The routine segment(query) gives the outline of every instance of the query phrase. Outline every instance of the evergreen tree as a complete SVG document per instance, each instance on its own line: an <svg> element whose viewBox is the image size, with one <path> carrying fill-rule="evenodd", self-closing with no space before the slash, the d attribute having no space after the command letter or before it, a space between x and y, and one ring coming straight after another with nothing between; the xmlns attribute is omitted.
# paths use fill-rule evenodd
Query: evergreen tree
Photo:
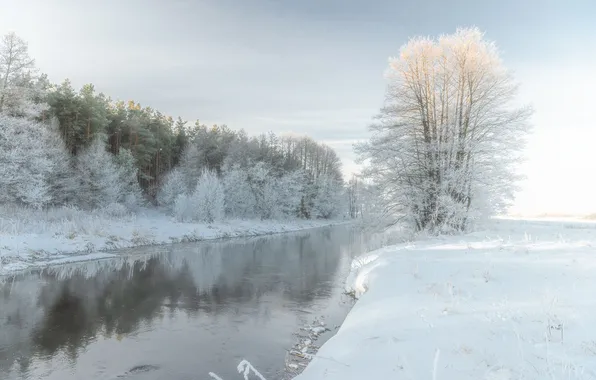
<svg viewBox="0 0 596 380"><path fill-rule="evenodd" d="M116 160L118 168L118 181L122 192L118 200L121 203L130 209L135 209L143 204L143 195L137 179L138 171L135 161L135 159L129 149L121 149L118 155L116 156Z"/></svg>
<svg viewBox="0 0 596 380"><path fill-rule="evenodd" d="M112 155L106 149L106 144L100 137L96 137L88 148L85 149L76 159L77 178L79 182L78 201L81 206L90 209L101 207L105 207L122 199L123 191L120 181L120 173Z"/></svg>

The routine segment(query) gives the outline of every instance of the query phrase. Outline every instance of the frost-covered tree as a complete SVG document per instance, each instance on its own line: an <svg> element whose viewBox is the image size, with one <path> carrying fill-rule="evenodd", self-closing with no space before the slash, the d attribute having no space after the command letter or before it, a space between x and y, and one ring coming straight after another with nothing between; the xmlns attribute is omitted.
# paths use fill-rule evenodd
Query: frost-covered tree
<svg viewBox="0 0 596 380"><path fill-rule="evenodd" d="M277 206L275 216L279 218L291 218L299 216L300 212L300 204L304 194L306 174L301 170L296 170L283 175L274 182L274 189L277 201L275 202Z"/></svg>
<svg viewBox="0 0 596 380"><path fill-rule="evenodd" d="M227 180L228 186L232 187L234 183L241 183L241 187L238 188L238 193L233 196L242 207L252 207L254 216L263 219L275 219L293 217L298 217L300 210L300 204L303 197L305 178L304 172L297 170L280 175L275 173L271 166L262 162L260 162L241 172L236 171L234 175L234 181Z"/></svg>
<svg viewBox="0 0 596 380"><path fill-rule="evenodd" d="M224 188L219 178L215 172L205 168L199 180L192 196L195 209L196 219L202 221L210 223L224 219L225 214L225 197Z"/></svg>
<svg viewBox="0 0 596 380"><path fill-rule="evenodd" d="M182 221L197 221L211 223L221 220L225 217L225 197L224 188L216 173L205 168L192 194L181 194L177 196L174 206L174 212L177 218Z"/></svg>
<svg viewBox="0 0 596 380"><path fill-rule="evenodd" d="M207 166L203 156L203 153L195 143L190 143L184 150L182 154L181 161L179 169L185 181L185 186L191 189L195 187L202 172Z"/></svg>
<svg viewBox="0 0 596 380"><path fill-rule="evenodd" d="M72 157L69 155L64 142L59 133L58 120L54 117L48 126L44 125L43 132L39 135L42 139L42 143L44 147L44 153L47 159L53 163L52 171L47 180L48 189L51 196L51 204L55 206L73 203L76 199L78 191L78 185L75 173Z"/></svg>
<svg viewBox="0 0 596 380"><path fill-rule="evenodd" d="M160 188L157 195L157 200L159 205L166 208L166 209L173 210L176 200L179 196L188 192L187 183L180 169L175 168L166 175Z"/></svg>
<svg viewBox="0 0 596 380"><path fill-rule="evenodd" d="M11 32L2 37L0 44L0 113L3 112L5 103L10 92L14 92L14 88L18 86L20 81L28 72L34 68L34 61L29 55L27 43L13 32Z"/></svg>
<svg viewBox="0 0 596 380"><path fill-rule="evenodd" d="M118 169L118 181L121 191L118 201L123 204L129 209L134 210L143 204L143 195L137 179L138 171L134 157L129 149L121 149L116 157L116 161Z"/></svg>
<svg viewBox="0 0 596 380"><path fill-rule="evenodd" d="M225 194L225 205L226 215L233 218L248 219L253 218L255 215L256 199L248 182L248 172L237 166L232 168L224 170L223 179L223 183Z"/></svg>
<svg viewBox="0 0 596 380"><path fill-rule="evenodd" d="M49 107L46 101L47 92L50 85L45 74L39 78L35 78L28 72L12 80L3 92L4 98L2 113L11 116L31 119L44 120Z"/></svg>
<svg viewBox="0 0 596 380"><path fill-rule="evenodd" d="M191 222L196 220L195 207L193 201L192 196L185 193L182 193L177 196L174 202L172 211L175 217L178 221L185 222Z"/></svg>
<svg viewBox="0 0 596 380"><path fill-rule="evenodd" d="M336 179L327 175L322 175L317 179L316 186L316 193L313 202L313 212L315 217L319 218L328 219L339 216L342 212L345 205L343 193L343 184Z"/></svg>
<svg viewBox="0 0 596 380"><path fill-rule="evenodd" d="M0 203L12 203L41 208L52 201L52 196L49 181L53 174L55 164L45 145L47 133L45 125L29 120L0 115Z"/></svg>
<svg viewBox="0 0 596 380"><path fill-rule="evenodd" d="M381 188L380 198L385 212L419 230L446 231L460 231L466 229L476 216L492 214L503 210L512 199L517 177L515 167L520 158L528 128L527 120L532 110L514 105L517 86L501 60L495 44L486 40L478 29L457 29L455 34L442 36L437 39L413 38L402 48L399 57L391 59L387 76L389 81L385 104L379 115L379 122L370 127L373 135L370 141L357 147L360 157L369 163L364 173Z"/></svg>
<svg viewBox="0 0 596 380"><path fill-rule="evenodd" d="M124 193L120 179L121 174L113 156L107 151L105 143L102 138L97 137L81 154L76 157L76 164L77 178L79 183L78 190L78 199L81 206L88 208L106 207L121 200Z"/></svg>
<svg viewBox="0 0 596 380"><path fill-rule="evenodd" d="M278 193L276 183L275 184L276 179L273 175L270 166L262 162L260 162L255 165L247 169L247 179L248 185L255 200L255 214L262 219L271 219L276 218L279 214Z"/></svg>

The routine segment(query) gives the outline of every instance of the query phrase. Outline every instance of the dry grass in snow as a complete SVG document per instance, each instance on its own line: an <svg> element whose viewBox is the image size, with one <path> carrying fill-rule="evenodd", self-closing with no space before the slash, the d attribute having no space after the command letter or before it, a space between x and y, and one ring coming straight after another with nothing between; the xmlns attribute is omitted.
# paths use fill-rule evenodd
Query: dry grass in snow
<svg viewBox="0 0 596 380"><path fill-rule="evenodd" d="M232 237L253 236L294 231L339 223L339 221L318 220L288 220L284 221L258 220L231 220L209 224L179 222L163 213L148 209L132 214L121 208L115 207L108 209L89 212L67 207L43 210L14 207L0 207L0 275L32 267L82 260L88 260L111 255L98 253L121 248Z"/></svg>

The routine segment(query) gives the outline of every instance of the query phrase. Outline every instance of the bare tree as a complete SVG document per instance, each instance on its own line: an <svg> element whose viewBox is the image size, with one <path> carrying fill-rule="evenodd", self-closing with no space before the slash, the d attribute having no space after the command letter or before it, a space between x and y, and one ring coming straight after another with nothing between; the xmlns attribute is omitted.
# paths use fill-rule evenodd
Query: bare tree
<svg viewBox="0 0 596 380"><path fill-rule="evenodd" d="M527 123L532 109L513 104L518 87L502 63L494 43L485 40L482 32L475 28L457 30L455 34L442 36L438 39L412 38L402 49L399 57L391 59L387 76L389 80L385 104L378 117L379 122L369 128L374 133L370 141L356 146L361 159L369 162L364 172L382 189L382 199L385 212L404 220L417 229L460 231L465 229L473 219L503 210L512 199L516 180L515 166L519 161L529 127Z"/></svg>
<svg viewBox="0 0 596 380"><path fill-rule="evenodd" d="M5 100L6 92L12 81L18 80L22 76L29 70L33 69L35 61L29 56L27 43L13 32L10 32L3 37L0 43L0 112L2 112Z"/></svg>

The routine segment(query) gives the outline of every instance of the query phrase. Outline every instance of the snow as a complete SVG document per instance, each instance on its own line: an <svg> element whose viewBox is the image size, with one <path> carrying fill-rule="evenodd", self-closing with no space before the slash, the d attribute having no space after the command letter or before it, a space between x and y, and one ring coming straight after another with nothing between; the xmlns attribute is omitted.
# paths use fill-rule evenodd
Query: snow
<svg viewBox="0 0 596 380"><path fill-rule="evenodd" d="M575 221L546 221L497 219L489 229L463 236L430 238L411 243L382 248L356 259L345 288L359 299L334 337L324 344L304 371L296 380L327 379L431 379L435 380L596 379L596 328L592 322L596 313L596 290L595 271L596 223Z"/></svg>
<svg viewBox="0 0 596 380"><path fill-rule="evenodd" d="M263 235L295 231L326 226L344 222L337 220L287 220L283 221L265 220L228 220L210 224L179 222L164 213L149 209L125 216L112 216L107 213L98 211L90 213L70 208L64 208L51 211L39 211L28 209L19 210L3 208L0 212L0 276L34 267L63 264L68 262L92 260L115 256L105 251L132 247L225 238Z"/></svg>

